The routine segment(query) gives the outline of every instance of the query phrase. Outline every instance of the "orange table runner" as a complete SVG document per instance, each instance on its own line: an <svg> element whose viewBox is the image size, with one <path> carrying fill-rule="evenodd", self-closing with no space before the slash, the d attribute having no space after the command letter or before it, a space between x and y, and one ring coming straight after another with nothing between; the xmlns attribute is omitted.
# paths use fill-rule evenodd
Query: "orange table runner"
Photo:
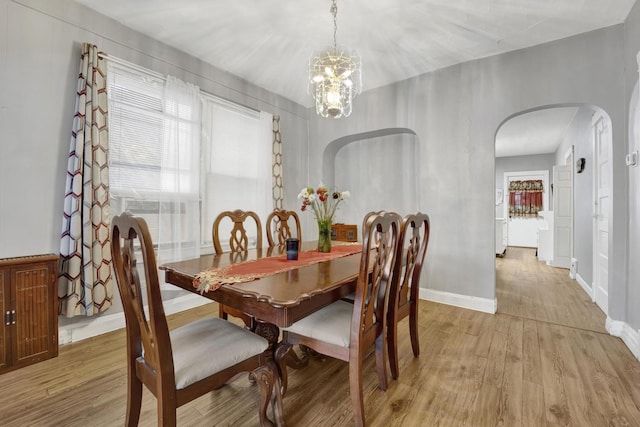
<svg viewBox="0 0 640 427"><path fill-rule="evenodd" d="M198 274L193 281L193 285L201 293L217 289L223 285L253 281L263 277L299 268L329 260L355 254L362 251L362 244L342 244L333 246L330 253L322 253L315 250L299 252L298 260L287 260L286 255L263 258L206 270Z"/></svg>

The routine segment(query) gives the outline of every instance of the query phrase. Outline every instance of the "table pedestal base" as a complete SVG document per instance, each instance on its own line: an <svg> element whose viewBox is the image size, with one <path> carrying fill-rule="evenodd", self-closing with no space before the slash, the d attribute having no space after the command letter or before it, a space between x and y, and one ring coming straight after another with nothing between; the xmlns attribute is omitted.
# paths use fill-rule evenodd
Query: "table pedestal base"
<svg viewBox="0 0 640 427"><path fill-rule="evenodd" d="M264 338L269 342L270 348L274 349L278 341L280 332L279 328L276 325L258 320L257 318L256 320L254 332L258 335Z"/></svg>
<svg viewBox="0 0 640 427"><path fill-rule="evenodd" d="M283 397L287 391L288 381L287 367L290 367L294 369L300 369L308 365L308 353L305 352L301 359L293 349L293 345L286 343L279 343L276 347L274 355L281 377L280 379L281 383L281 393Z"/></svg>

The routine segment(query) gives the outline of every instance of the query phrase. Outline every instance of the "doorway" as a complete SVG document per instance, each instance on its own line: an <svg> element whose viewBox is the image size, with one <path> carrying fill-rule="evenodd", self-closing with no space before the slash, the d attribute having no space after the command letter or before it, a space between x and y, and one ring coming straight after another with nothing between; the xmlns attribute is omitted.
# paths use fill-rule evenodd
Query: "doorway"
<svg viewBox="0 0 640 427"><path fill-rule="evenodd" d="M572 187L569 205L561 205L555 202L556 179L550 174L550 211L560 208L566 213L571 211L572 217L560 224L564 230L554 230L554 234L560 233L571 234L570 244L554 248L555 252L562 253L564 260L562 267L570 267L576 280L592 301L599 300L598 306L606 312L608 297L608 287L606 281L608 273L608 229L610 214L609 198L610 182L611 123L607 113L597 107L585 105L543 107L542 109L525 111L507 118L496 132L496 194L504 188L505 161L512 162L519 158L524 171L547 169L553 175L553 166L567 165L566 171L558 170ZM500 156L502 130L512 128L507 134L521 145L512 149L510 156L505 159ZM511 125L512 120L516 125L518 118L526 117L532 113L538 113L540 121L529 120L533 125L528 127ZM505 208L502 204L508 201L508 196L503 194L502 203L496 202L496 218L502 216ZM544 158L540 151L550 141L555 139L556 148L546 153L550 158ZM578 161L584 166L580 171L574 166ZM549 128L560 128L555 137ZM596 191L598 184L602 189ZM565 270L563 274L570 274ZM508 168L513 171L518 169Z"/></svg>

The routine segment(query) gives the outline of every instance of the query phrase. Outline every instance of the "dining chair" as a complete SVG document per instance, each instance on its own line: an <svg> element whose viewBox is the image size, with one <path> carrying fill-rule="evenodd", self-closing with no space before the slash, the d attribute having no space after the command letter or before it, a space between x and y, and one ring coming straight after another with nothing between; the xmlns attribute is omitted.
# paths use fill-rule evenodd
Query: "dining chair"
<svg viewBox="0 0 640 427"><path fill-rule="evenodd" d="M371 211L366 214L365 215L362 224L361 228L363 233L363 238L364 236L365 230L365 226L370 216L381 215L385 213L387 211L381 210L377 211ZM347 295L342 298L342 300L350 303L354 303L355 299L355 293L350 293L352 294Z"/></svg>
<svg viewBox="0 0 640 427"><path fill-rule="evenodd" d="M245 221L249 220L255 222L256 231L255 244L258 249L262 249L262 225L259 217L254 211L244 211L239 209L232 211L225 211L219 214L214 221L212 229L212 238L215 251L218 255L224 253L222 245L223 239L220 234L223 221L230 220L233 225L228 239L229 251L232 253L240 253L248 251L250 247L250 240L245 225ZM255 330L255 319L251 316L239 310L219 303L219 317L226 320L229 315L242 319L246 326L251 330Z"/></svg>
<svg viewBox="0 0 640 427"><path fill-rule="evenodd" d="M260 385L259 417L261 426L273 426L267 415L267 410L271 404L277 424L283 424L279 379L278 372L266 339L227 321L217 318L206 318L197 320L170 331L164 311L158 276L157 264L149 231L145 220L126 213L112 219L112 244L111 249L116 280L120 294L126 321L128 386L126 418L126 426L137 426L140 419L143 385L147 387L157 400L158 426L176 426L176 408L222 386L241 372L250 372L250 377ZM137 264L136 255L141 252L142 265ZM145 310L143 299L145 293L148 307L148 315ZM138 270L141 266L142 276Z"/></svg>
<svg viewBox="0 0 640 427"><path fill-rule="evenodd" d="M401 217L394 213L369 214L364 224L363 243L354 304L339 300L319 310L283 329L281 348L276 349L276 358L280 368L283 392L286 392L287 377L286 368L287 353L294 344L303 345L318 353L349 362L349 379L350 393L356 425L360 426L364 425L364 412L362 382L362 361L368 349L375 347L376 367L380 388L385 391L387 387L386 364L386 327L389 281L393 269L400 229Z"/></svg>
<svg viewBox="0 0 640 427"><path fill-rule="evenodd" d="M403 219L392 278L389 299L387 335L388 353L392 378L396 380L399 376L398 340L398 322L408 316L411 342L414 357L418 357L420 352L418 332L418 306L420 282L420 278L427 249L430 232L430 223L428 215L420 212L408 215Z"/></svg>
<svg viewBox="0 0 640 427"><path fill-rule="evenodd" d="M238 209L233 211L225 211L220 213L214 221L212 229L212 237L215 251L218 255L223 253L222 242L225 241L220 235L220 225L226 217L232 222L233 226L230 233L228 243L230 252L240 252L249 250L250 246L250 242L245 225L245 221L249 219L254 220L256 229L255 246L262 249L262 224L258 215L252 211L245 211Z"/></svg>
<svg viewBox="0 0 640 427"><path fill-rule="evenodd" d="M296 237L302 241L300 219L295 211L294 211L276 209L267 216L266 227L268 246L271 247L278 245L284 245L287 238ZM296 233L294 237L291 229L291 225L295 224ZM290 220L294 222L290 225Z"/></svg>

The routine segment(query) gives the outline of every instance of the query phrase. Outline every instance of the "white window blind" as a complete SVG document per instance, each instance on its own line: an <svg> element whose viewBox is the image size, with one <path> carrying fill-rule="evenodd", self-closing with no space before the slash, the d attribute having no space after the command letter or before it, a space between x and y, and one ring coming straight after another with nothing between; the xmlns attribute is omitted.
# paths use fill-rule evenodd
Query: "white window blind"
<svg viewBox="0 0 640 427"><path fill-rule="evenodd" d="M142 217L147 221L157 252L159 263L199 256L200 244L199 209L200 187L199 163L200 153L201 104L198 88L173 78L166 79L149 72L108 60L109 131L110 145L110 190L112 198L112 216L127 210Z"/></svg>
<svg viewBox="0 0 640 427"><path fill-rule="evenodd" d="M239 209L255 211L263 222L273 208L271 193L272 129L272 115L251 110L208 95L204 95L202 145L203 191L202 215L203 219L202 242L207 245L212 245L212 232L211 228L216 216L222 211ZM221 236L230 236L232 225L230 221L221 223ZM247 235L254 244L257 232L254 226L247 224ZM223 249L227 249L227 241L222 241Z"/></svg>
<svg viewBox="0 0 640 427"><path fill-rule="evenodd" d="M156 246L159 262L168 262L198 256L201 250L212 251L211 229L215 218L222 211L239 209L255 211L263 221L272 209L271 190L271 172L272 116L200 92L198 88L171 77L165 77L120 60L108 61L108 72L111 214L116 215L127 210L146 219ZM222 223L223 236L230 235L231 225ZM248 226L249 238L255 242L257 230Z"/></svg>

